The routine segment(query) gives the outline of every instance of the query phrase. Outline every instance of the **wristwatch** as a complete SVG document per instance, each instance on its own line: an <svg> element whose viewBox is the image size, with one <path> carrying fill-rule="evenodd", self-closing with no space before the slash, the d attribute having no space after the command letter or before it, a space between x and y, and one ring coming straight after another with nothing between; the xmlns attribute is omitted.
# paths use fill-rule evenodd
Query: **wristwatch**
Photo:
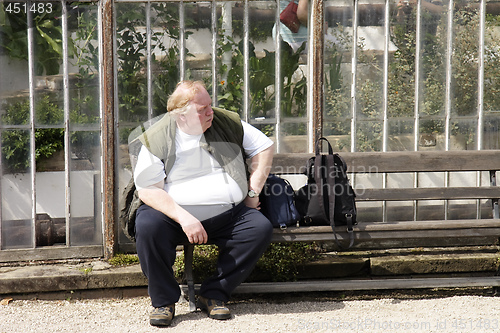
<svg viewBox="0 0 500 333"><path fill-rule="evenodd" d="M257 192L256 192L252 189L248 191L248 197L253 198L257 196L258 196Z"/></svg>

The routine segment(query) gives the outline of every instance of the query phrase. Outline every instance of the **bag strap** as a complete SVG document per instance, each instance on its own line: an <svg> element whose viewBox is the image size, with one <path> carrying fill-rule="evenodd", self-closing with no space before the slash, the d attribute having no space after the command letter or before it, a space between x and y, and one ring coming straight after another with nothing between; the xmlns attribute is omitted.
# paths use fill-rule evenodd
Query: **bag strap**
<svg viewBox="0 0 500 333"><path fill-rule="evenodd" d="M325 214L326 217L329 218L330 225L333 231L336 243L341 249L348 249L352 247L354 243L353 220L352 214L346 214L347 228L347 232L349 236L349 245L346 247L341 244L336 233L335 226L334 212L335 212L335 175L329 174L328 173L333 171L340 172L345 176L346 164L341 156L334 153L331 145L327 139L321 136L316 143L316 154L314 166L314 177L317 185L319 184L320 188L318 189L319 205ZM324 141L328 144L328 155L321 155L321 142ZM335 159L340 160L341 164L339 167L342 170L335 168ZM328 197L328 217L326 213L325 197Z"/></svg>

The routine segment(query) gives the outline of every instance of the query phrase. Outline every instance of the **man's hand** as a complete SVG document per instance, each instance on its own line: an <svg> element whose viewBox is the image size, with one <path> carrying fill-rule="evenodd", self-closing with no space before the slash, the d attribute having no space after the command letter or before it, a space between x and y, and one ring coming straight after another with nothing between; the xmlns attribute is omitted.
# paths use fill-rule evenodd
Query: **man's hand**
<svg viewBox="0 0 500 333"><path fill-rule="evenodd" d="M244 201L245 205L251 208L256 208L254 209L260 210L260 201L258 196L251 198L247 196Z"/></svg>
<svg viewBox="0 0 500 333"><path fill-rule="evenodd" d="M208 242L208 236L203 226L199 220L193 217L190 219L184 219L180 224L190 243L193 244L204 244Z"/></svg>
<svg viewBox="0 0 500 333"><path fill-rule="evenodd" d="M163 188L164 184L162 180L161 182L151 186L151 187L139 190L139 197L144 203L168 216L173 220L180 224L190 243L195 244L204 244L208 242L208 236L203 226L199 220L176 203L168 193Z"/></svg>

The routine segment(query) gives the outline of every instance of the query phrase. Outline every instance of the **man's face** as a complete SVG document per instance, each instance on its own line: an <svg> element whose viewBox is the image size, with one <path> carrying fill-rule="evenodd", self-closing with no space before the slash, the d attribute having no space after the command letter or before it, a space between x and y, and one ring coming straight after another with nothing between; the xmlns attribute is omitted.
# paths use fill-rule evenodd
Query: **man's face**
<svg viewBox="0 0 500 333"><path fill-rule="evenodd" d="M203 133L212 125L213 115L213 111L211 105L212 101L206 89L201 87L191 102L191 107L185 114L181 116L182 122L184 126L181 127L186 133L191 134L199 134Z"/></svg>

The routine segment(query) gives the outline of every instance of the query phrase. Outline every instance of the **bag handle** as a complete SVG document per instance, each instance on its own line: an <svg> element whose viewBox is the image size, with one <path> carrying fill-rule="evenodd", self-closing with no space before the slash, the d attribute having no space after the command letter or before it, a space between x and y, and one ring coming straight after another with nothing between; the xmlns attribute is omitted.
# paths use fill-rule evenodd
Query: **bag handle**
<svg viewBox="0 0 500 333"><path fill-rule="evenodd" d="M325 141L327 143L328 147L328 153L329 155L333 155L333 149L329 141L324 137L320 137L316 142L315 150L315 154L318 155L320 155L322 150L322 146L321 145L322 141Z"/></svg>

